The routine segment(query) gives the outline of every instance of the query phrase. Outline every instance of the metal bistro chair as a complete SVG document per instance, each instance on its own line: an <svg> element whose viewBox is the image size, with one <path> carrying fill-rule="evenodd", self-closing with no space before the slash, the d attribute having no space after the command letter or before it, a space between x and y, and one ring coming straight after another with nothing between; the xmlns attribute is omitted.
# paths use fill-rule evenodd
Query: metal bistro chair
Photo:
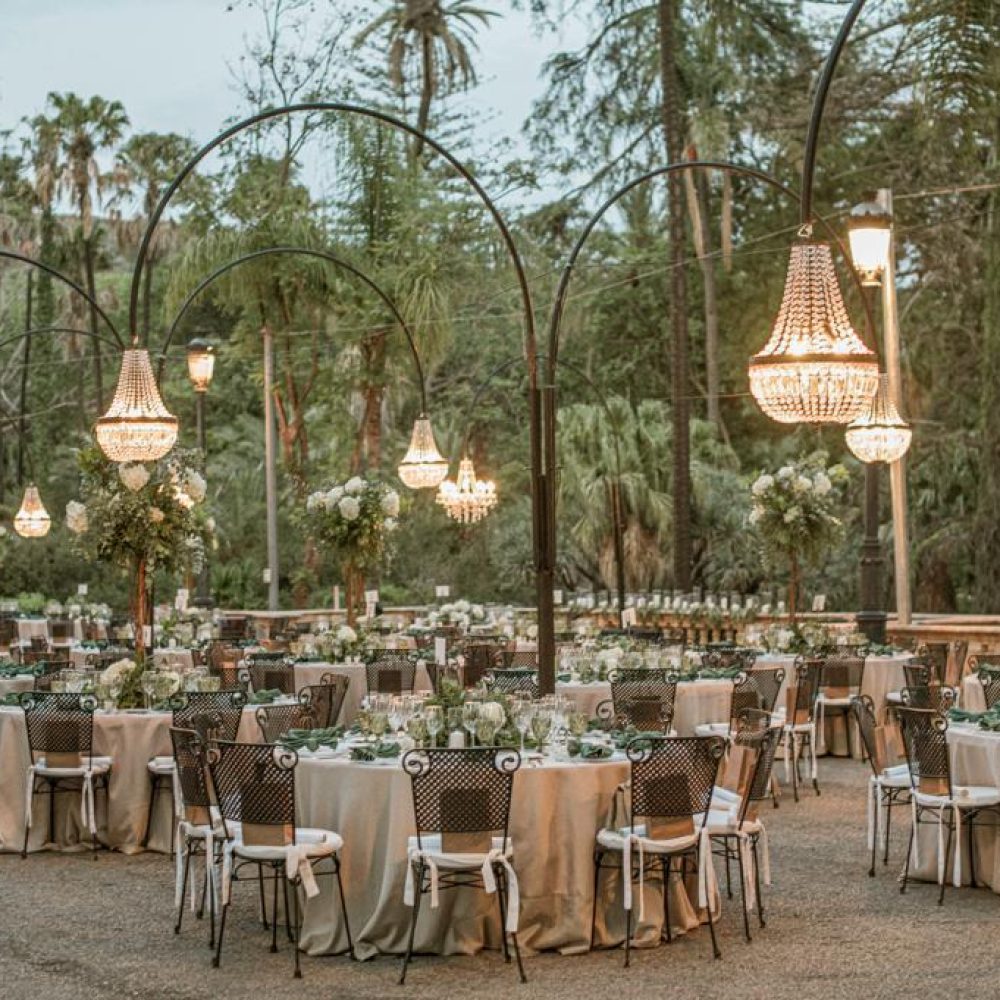
<svg viewBox="0 0 1000 1000"><path fill-rule="evenodd" d="M658 868L663 889L664 926L668 943L672 940L669 906L670 877L677 876L682 882L688 874L698 873L698 905L706 909L714 957L720 957L711 910L717 890L710 841L706 823L725 742L721 737L677 737L641 736L631 741L626 751L632 766L629 784L631 807L625 806L625 825L599 830L596 846L591 941L593 949L600 871L608 868L621 872L624 882L626 967L630 964L632 917L632 882L638 877L640 898L639 920L643 920L643 887L647 868ZM616 858L613 864L604 864L608 854Z"/></svg>
<svg viewBox="0 0 1000 1000"><path fill-rule="evenodd" d="M978 662L976 672L976 676L981 686L987 711L993 709L1000 701L1000 662L996 665L988 665ZM984 658L980 657L980 661Z"/></svg>
<svg viewBox="0 0 1000 1000"><path fill-rule="evenodd" d="M500 649L497 658L494 663L494 670L522 670L526 669L537 670L538 666L538 652L530 650L522 650Z"/></svg>
<svg viewBox="0 0 1000 1000"><path fill-rule="evenodd" d="M734 746L746 748L755 754L745 795L729 795L714 798L708 820L708 834L721 849L718 853L725 859L728 897L732 898L730 871L731 861L736 861L739 873L745 939L750 942L749 914L756 904L760 927L766 926L761 888L759 848L764 852L763 868L765 884L770 885L770 864L768 843L763 822L759 814L759 803L770 799L771 774L780 731L770 725L770 713L746 708L736 719L732 740Z"/></svg>
<svg viewBox="0 0 1000 1000"><path fill-rule="evenodd" d="M181 692L171 697L172 726L179 729L197 731L205 743L219 739L236 740L246 698L245 692L238 689L213 692ZM147 820L142 846L148 846L157 796L164 791L174 794L175 757L154 757L148 761L147 768L151 783ZM171 828L171 855L174 851L175 830ZM180 803L174 802L174 812L179 816Z"/></svg>
<svg viewBox="0 0 1000 1000"><path fill-rule="evenodd" d="M339 855L343 839L333 831L296 826L295 771L299 757L294 751L280 746L220 741L207 750L206 757L220 815L227 824L239 824L239 834L224 843L221 888L222 909L213 966L219 967L233 880L237 880L238 869L249 863L257 867L263 905L263 870L268 867L273 884L271 934L271 952L277 952L278 886L282 881L284 908L289 939L294 947L294 978L301 978L299 939L301 927L300 886L310 899L319 893L313 866L328 860L338 885L342 914L351 958L354 953L342 883ZM293 907L289 909L288 890L291 886Z"/></svg>
<svg viewBox="0 0 1000 1000"><path fill-rule="evenodd" d="M366 664L366 680L368 693L394 694L409 693L413 691L416 677L416 664L405 651L387 651L381 651L375 660Z"/></svg>
<svg viewBox="0 0 1000 1000"><path fill-rule="evenodd" d="M734 682L730 716L730 729L736 729L735 724L745 710L759 711L770 715L774 713L778 698L786 676L784 667L755 667L736 677Z"/></svg>
<svg viewBox="0 0 1000 1000"><path fill-rule="evenodd" d="M489 685L492 690L508 695L512 695L518 693L525 694L532 698L537 698L539 694L537 671L533 669L524 669L511 668L494 670L489 679Z"/></svg>
<svg viewBox="0 0 1000 1000"><path fill-rule="evenodd" d="M329 672L322 675L320 684L304 686L299 693L300 702L311 707L315 716L316 728L330 728L335 726L345 700L351 680L345 675Z"/></svg>
<svg viewBox="0 0 1000 1000"><path fill-rule="evenodd" d="M480 888L497 895L505 962L511 962L507 938L510 934L521 981L526 982L517 936L519 909L518 883L511 863L514 850L508 831L514 776L520 765L520 756L515 750L482 748L413 750L404 755L402 766L411 778L416 834L409 838L407 874L404 900L412 909L408 941L399 981L402 986L410 963L422 895L431 894L431 908L437 907L439 890L466 887Z"/></svg>
<svg viewBox="0 0 1000 1000"><path fill-rule="evenodd" d="M496 642L470 641L465 644L463 650L463 683L466 688L475 687L488 674L493 670L502 646Z"/></svg>
<svg viewBox="0 0 1000 1000"><path fill-rule="evenodd" d="M948 720L936 710L904 707L898 710L910 774L913 809L910 837L900 892L906 892L911 861L918 863L917 839L920 823L938 825L937 875L939 884L938 906L943 904L947 861L954 837L953 886L960 887L962 883L962 843L963 823L969 857L970 885L976 887L974 826L978 817L985 813L991 817L991 826L1000 821L1000 788L992 786L960 786L953 783L946 735ZM940 834L942 826L947 827L947 837L942 851Z"/></svg>
<svg viewBox="0 0 1000 1000"><path fill-rule="evenodd" d="M865 673L866 659L865 655L845 655L837 653L824 658L819 692L817 696L817 728L819 733L825 737L824 729L826 718L832 714L843 716L846 729L852 712L851 706L853 697L861 695ZM847 735L848 745L848 755L850 755L850 731Z"/></svg>
<svg viewBox="0 0 1000 1000"><path fill-rule="evenodd" d="M869 876L874 878L877 843L881 832L884 847L883 864L888 865L889 840L892 810L898 806L906 806L909 802L911 782L908 764L891 765L882 758L877 735L878 724L873 701L867 694L852 698L851 706L872 772L869 779L867 831L868 843L871 853Z"/></svg>
<svg viewBox="0 0 1000 1000"><path fill-rule="evenodd" d="M672 726L679 675L671 670L655 668L620 668L610 672L609 679L611 689L614 727L621 728L632 726L638 729L669 733ZM606 708L598 706L598 715L606 714Z"/></svg>
<svg viewBox="0 0 1000 1000"><path fill-rule="evenodd" d="M230 829L219 813L212 794L204 755L206 744L194 729L171 727L170 732L177 775L177 788L182 800L178 828L180 849L177 858L177 878L175 882L175 935L181 932L184 909L184 898L187 894L190 879L192 909L195 909L195 882L191 871L193 858L203 857L205 868L201 901L195 913L199 920L203 916L206 898L209 906L210 920L209 947L215 947L215 925L218 889L216 869L222 858L224 843L230 838Z"/></svg>
<svg viewBox="0 0 1000 1000"><path fill-rule="evenodd" d="M794 670L795 697L792 706L792 717L786 715L782 729L786 782L791 779L794 801L799 802L799 761L802 751L807 748L810 754L811 778L815 793L819 795L817 758L816 753L816 704L823 667L823 659L809 659L801 656L796 659Z"/></svg>
<svg viewBox="0 0 1000 1000"><path fill-rule="evenodd" d="M266 744L275 744L291 729L317 729L317 709L310 702L307 694L296 703L264 706L258 708L255 715L262 741Z"/></svg>
<svg viewBox="0 0 1000 1000"><path fill-rule="evenodd" d="M901 705L911 708L928 709L944 715L956 702L956 691L952 688L935 684L928 686L904 687L901 692Z"/></svg>
<svg viewBox="0 0 1000 1000"><path fill-rule="evenodd" d="M726 648L717 648L701 653L701 664L703 669L749 671L754 665L758 654L756 650L734 646Z"/></svg>
<svg viewBox="0 0 1000 1000"><path fill-rule="evenodd" d="M295 695L294 667L282 652L256 652L245 655L244 667L249 676L250 684L255 692L266 690L278 690L287 695Z"/></svg>
<svg viewBox="0 0 1000 1000"><path fill-rule="evenodd" d="M55 837L55 800L57 795L68 793L79 794L81 798L81 819L91 836L92 851L97 851L96 794L102 788L107 795L112 759L106 756L95 756L93 752L93 722L97 701L92 695L31 692L21 694L20 703L24 713L28 745L31 762L27 773L28 790L22 858L27 856L28 840L31 829L34 795L49 794L49 835Z"/></svg>

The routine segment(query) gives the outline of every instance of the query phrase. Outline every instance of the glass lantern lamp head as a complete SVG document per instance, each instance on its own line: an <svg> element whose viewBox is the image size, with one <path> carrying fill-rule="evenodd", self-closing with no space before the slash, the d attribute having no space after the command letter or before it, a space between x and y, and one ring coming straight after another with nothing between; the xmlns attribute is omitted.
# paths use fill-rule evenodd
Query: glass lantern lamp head
<svg viewBox="0 0 1000 1000"><path fill-rule="evenodd" d="M196 392L203 393L208 392L214 373L216 355L214 346L209 342L201 338L194 338L187 344L187 361L189 377Z"/></svg>
<svg viewBox="0 0 1000 1000"><path fill-rule="evenodd" d="M438 487L447 475L448 463L440 453L437 447L429 417L422 413L415 421L408 450L398 467L399 478L410 490L429 489Z"/></svg>
<svg viewBox="0 0 1000 1000"><path fill-rule="evenodd" d="M847 231L853 265L865 287L878 287L888 268L892 233L892 217L884 207L876 202L870 201L856 205L851 211L847 224Z"/></svg>
<svg viewBox="0 0 1000 1000"><path fill-rule="evenodd" d="M51 518L43 504L37 487L33 484L29 484L26 488L21 506L13 520L14 529L21 536L27 538L36 538L45 536L49 532L51 525Z"/></svg>

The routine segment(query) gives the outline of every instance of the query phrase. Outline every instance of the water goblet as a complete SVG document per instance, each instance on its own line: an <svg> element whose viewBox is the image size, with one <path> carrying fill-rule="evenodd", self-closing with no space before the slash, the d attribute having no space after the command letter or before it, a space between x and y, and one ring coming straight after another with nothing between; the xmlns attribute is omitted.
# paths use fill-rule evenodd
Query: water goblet
<svg viewBox="0 0 1000 1000"><path fill-rule="evenodd" d="M479 715L479 703L474 701L467 701L463 704L462 711L462 724L468 733L470 746L475 746L474 740L476 723Z"/></svg>
<svg viewBox="0 0 1000 1000"><path fill-rule="evenodd" d="M430 746L436 746L438 734L442 731L444 724L444 714L441 705L425 705L423 711L423 718L430 740Z"/></svg>

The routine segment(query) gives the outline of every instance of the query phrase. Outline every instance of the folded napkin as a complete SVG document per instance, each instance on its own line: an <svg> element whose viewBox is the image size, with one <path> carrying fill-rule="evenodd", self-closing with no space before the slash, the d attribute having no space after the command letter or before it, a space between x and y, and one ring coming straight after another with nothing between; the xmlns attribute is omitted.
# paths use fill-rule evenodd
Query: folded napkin
<svg viewBox="0 0 1000 1000"><path fill-rule="evenodd" d="M253 692L249 698L249 703L257 705L266 705L271 704L284 696L284 692L278 689L261 689L263 690Z"/></svg>
<svg viewBox="0 0 1000 1000"><path fill-rule="evenodd" d="M954 707L950 709L948 713L948 719L953 722L979 722L988 712L975 712Z"/></svg>
<svg viewBox="0 0 1000 1000"><path fill-rule="evenodd" d="M623 730L616 730L611 733L612 740L616 748L621 750L626 748L630 742L636 739L645 738L661 737L666 734L656 731L640 731L630 728Z"/></svg>
<svg viewBox="0 0 1000 1000"><path fill-rule="evenodd" d="M320 729L291 729L280 737L277 742L283 746L296 751L304 749L314 752L318 750L320 746L336 746L343 733L343 727L332 727Z"/></svg>
<svg viewBox="0 0 1000 1000"><path fill-rule="evenodd" d="M580 744L579 754L580 758L586 760L605 760L610 758L614 752L611 748L601 744L588 742Z"/></svg>
<svg viewBox="0 0 1000 1000"><path fill-rule="evenodd" d="M353 747L350 752L351 761L371 762L377 759L392 759L398 757L401 751L400 744L394 741L380 741L374 745L365 745Z"/></svg>

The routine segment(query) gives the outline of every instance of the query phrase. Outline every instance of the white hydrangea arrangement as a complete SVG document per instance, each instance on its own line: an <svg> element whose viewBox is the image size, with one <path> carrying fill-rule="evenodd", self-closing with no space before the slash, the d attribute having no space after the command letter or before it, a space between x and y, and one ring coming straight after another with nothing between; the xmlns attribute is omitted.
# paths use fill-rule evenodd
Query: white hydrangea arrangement
<svg viewBox="0 0 1000 1000"><path fill-rule="evenodd" d="M847 470L840 464L825 468L825 455L818 453L782 467L774 474L765 473L758 476L751 485L751 507L748 520L758 536L766 553L773 561L787 564L789 568L789 611L793 617L797 606L798 588L803 565L817 562L841 534L842 524L837 512L842 502L842 488L849 478Z"/></svg>

